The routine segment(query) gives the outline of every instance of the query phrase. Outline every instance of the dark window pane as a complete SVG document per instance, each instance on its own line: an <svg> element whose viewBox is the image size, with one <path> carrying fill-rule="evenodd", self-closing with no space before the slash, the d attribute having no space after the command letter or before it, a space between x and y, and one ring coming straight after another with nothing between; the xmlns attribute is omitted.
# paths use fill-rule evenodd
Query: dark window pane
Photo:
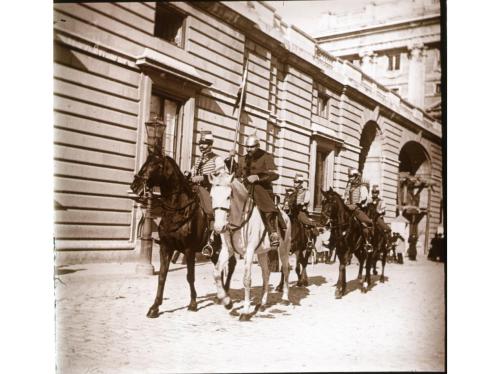
<svg viewBox="0 0 500 374"><path fill-rule="evenodd" d="M185 16L181 13L167 6L164 6L159 4L156 11L154 35L162 39L181 47L183 46L183 28Z"/></svg>

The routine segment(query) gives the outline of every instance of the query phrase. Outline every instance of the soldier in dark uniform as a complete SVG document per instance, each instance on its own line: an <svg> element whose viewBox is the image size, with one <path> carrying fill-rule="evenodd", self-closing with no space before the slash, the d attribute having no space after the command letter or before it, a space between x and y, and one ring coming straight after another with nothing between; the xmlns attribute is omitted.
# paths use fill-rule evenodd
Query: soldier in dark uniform
<svg viewBox="0 0 500 374"><path fill-rule="evenodd" d="M280 242L280 236L278 233L278 227L277 219L281 219L280 226L284 226L281 215L274 202L274 195L271 182L279 178L276 169L274 158L271 154L261 149L259 140L255 135L251 135L246 140L245 145L247 153L239 161L235 166L236 170L236 177L243 179L243 182L253 197L255 203L261 212L267 229L270 233L270 237L271 247L278 247Z"/></svg>

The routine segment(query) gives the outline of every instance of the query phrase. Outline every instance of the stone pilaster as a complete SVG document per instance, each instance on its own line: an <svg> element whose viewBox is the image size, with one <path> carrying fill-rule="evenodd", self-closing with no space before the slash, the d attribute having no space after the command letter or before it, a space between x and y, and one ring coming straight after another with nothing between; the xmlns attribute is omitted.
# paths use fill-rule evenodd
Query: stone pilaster
<svg viewBox="0 0 500 374"><path fill-rule="evenodd" d="M423 44L416 44L414 45L408 46L409 51L408 88L408 101L418 107L422 108L424 107L425 91L425 48Z"/></svg>

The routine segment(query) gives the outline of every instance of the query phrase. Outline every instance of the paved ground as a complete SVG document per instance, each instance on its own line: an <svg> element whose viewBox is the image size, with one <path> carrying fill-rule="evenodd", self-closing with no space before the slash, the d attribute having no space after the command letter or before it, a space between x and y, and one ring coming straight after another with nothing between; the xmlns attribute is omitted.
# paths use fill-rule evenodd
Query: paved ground
<svg viewBox="0 0 500 374"><path fill-rule="evenodd" d="M169 274L165 299L158 319L148 319L145 315L155 296L157 276L136 276L132 264L99 264L64 267L59 269L56 281L56 329L59 373L155 373L178 372L347 371L444 371L445 322L444 317L444 265L423 260L415 262L406 261L404 265L388 264L385 271L390 280L383 284L378 282L367 294L362 294L356 281L348 282L349 292L342 300L335 300L333 287L338 274L338 265L318 264L308 268L311 286L304 288L292 287L290 292L291 306L280 305L278 293L271 292L270 301L273 305L265 311L257 313L250 322L238 322L238 312L243 299L242 262L238 263L230 293L236 304L231 312L213 303L215 288L211 274L212 264L200 264L196 266L199 312L188 312L189 290L184 267L177 265ZM259 267L254 265L252 295L260 295L261 276ZM358 270L355 265L348 267L348 279L354 279ZM271 284L278 285L279 273L272 273ZM292 286L297 280L294 272L291 277Z"/></svg>

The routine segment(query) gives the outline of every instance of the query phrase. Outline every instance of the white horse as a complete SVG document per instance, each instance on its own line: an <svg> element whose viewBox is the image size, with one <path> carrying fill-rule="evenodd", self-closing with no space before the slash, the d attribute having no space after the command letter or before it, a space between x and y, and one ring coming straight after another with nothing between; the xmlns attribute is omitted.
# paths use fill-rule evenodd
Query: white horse
<svg viewBox="0 0 500 374"><path fill-rule="evenodd" d="M263 288L261 300L256 309L264 310L267 305L270 271L269 272L267 252L272 249L264 223L256 205L243 184L234 178L234 174L222 173L210 177L212 185L211 191L212 205L214 212L214 230L221 235L222 246L217 263L214 267L213 273L217 289L217 297L227 309L232 308L232 301L223 288L221 278L221 272L230 257L237 251L244 259L244 277L245 297L243 309L240 315L240 320L248 321L252 315L250 310L251 270L254 254L258 254L258 260L262 270ZM287 226L285 237L281 240L278 250L284 276L284 285L282 297L282 303L286 305L290 303L288 297L289 287L288 283L289 269L289 251L291 239L291 232L290 219L284 212L280 211Z"/></svg>

